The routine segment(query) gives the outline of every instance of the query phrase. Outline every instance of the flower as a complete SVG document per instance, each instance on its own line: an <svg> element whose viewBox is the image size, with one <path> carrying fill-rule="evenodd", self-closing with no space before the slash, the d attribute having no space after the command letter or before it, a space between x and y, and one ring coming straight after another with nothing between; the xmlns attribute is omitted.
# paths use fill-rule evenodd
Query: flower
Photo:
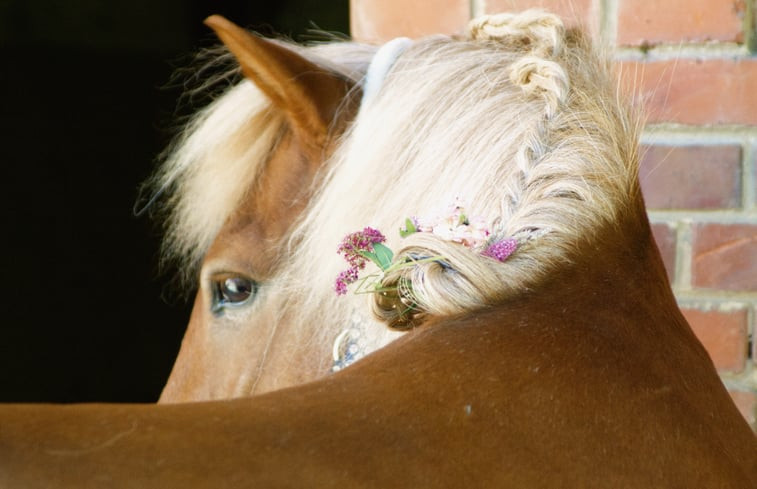
<svg viewBox="0 0 757 489"><path fill-rule="evenodd" d="M387 240L380 231L370 227L366 227L361 231L356 232L346 235L338 248L337 253L342 254L351 266L357 269L364 269L367 257L362 253L372 252L373 248L376 243L382 243Z"/></svg>
<svg viewBox="0 0 757 489"><path fill-rule="evenodd" d="M339 273L335 283L335 292L339 295L345 295L347 292L347 285L355 282L358 278L358 269L354 267L351 267Z"/></svg>
<svg viewBox="0 0 757 489"><path fill-rule="evenodd" d="M416 216L412 216L409 218L405 218L405 226L400 228L399 233L402 238L406 237L419 231L420 222Z"/></svg>
<svg viewBox="0 0 757 489"><path fill-rule="evenodd" d="M495 259L503 263L517 248L517 240L513 238L507 238L502 240L494 242L487 247L482 253L483 256L487 256Z"/></svg>
<svg viewBox="0 0 757 489"><path fill-rule="evenodd" d="M414 216L405 220L405 224L399 231L401 238L418 232L431 233L445 240L455 242L472 249L484 256L503 262L518 248L518 241L512 237L490 242L490 232L484 219L479 217L468 218L461 202L457 199L444 216L429 220L420 219ZM383 244L387 240L380 231L367 226L363 230L349 234L343 239L337 250L349 264L349 268L340 272L335 281L334 289L337 295L346 295L348 285L358 281L360 270L364 269L368 260L376 264L382 274L404 268L416 266L423 261L435 261L443 263L444 258L440 256L423 257L417 260L406 258L393 264L393 252ZM357 291L369 291L371 284L374 292L381 291L385 293L387 289L381 289L379 279L364 288L367 277L359 287Z"/></svg>
<svg viewBox="0 0 757 489"><path fill-rule="evenodd" d="M351 233L344 237L336 252L341 254L349 264L349 268L339 273L335 282L334 289L338 296L346 294L348 285L357 281L359 277L359 270L364 269L368 259L374 262L383 270L388 266L392 258L392 252L382 244L386 239L380 231L370 227L365 227L362 231Z"/></svg>
<svg viewBox="0 0 757 489"><path fill-rule="evenodd" d="M412 222L417 232L425 232L433 234L443 239L459 243L470 248L479 248L485 244L490 234L485 220L478 216L471 218L466 214L464 207L461 201L458 198L453 205L449 207L443 216L430 220L423 220L413 217Z"/></svg>

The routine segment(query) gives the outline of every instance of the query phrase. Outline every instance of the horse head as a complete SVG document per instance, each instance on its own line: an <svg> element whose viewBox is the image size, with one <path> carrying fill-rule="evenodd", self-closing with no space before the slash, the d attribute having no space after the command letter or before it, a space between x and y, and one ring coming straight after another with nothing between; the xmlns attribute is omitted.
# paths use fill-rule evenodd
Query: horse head
<svg viewBox="0 0 757 489"><path fill-rule="evenodd" d="M311 53L299 53L279 43L258 38L221 17L213 16L206 20L238 61L245 78L194 119L156 179L159 188L171 188L167 246L173 254L183 255L187 268L201 259L198 290L189 325L175 366L160 400L168 402L237 396L252 393L275 330L276 312L266 305L270 277L279 265L279 249L284 248L291 225L307 203L326 159L356 108L355 72L342 64L339 71L324 66L321 58Z"/></svg>

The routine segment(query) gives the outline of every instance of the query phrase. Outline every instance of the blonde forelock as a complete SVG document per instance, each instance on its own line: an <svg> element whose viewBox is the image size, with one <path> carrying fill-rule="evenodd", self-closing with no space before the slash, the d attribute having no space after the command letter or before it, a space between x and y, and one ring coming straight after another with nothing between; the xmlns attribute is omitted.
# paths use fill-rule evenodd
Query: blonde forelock
<svg viewBox="0 0 757 489"><path fill-rule="evenodd" d="M256 180L286 127L285 116L273 107L261 91L246 78L229 87L207 106L192 117L172 144L157 172L146 184L147 192L158 196L159 215L164 219L165 233L163 244L163 260L177 264L182 279L189 283L193 282L199 265L222 226L249 191L256 191ZM314 62L354 82L360 80L375 48L347 42L315 45L307 47L276 41L299 53ZM201 81L203 87L213 87L214 80ZM223 52L217 57L227 59L229 54ZM228 72L216 76L222 79L228 78Z"/></svg>

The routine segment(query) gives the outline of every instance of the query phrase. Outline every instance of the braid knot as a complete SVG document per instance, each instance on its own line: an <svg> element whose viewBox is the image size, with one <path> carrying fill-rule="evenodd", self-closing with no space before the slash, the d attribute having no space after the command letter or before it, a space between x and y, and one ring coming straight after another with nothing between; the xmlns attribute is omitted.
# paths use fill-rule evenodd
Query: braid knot
<svg viewBox="0 0 757 489"><path fill-rule="evenodd" d="M527 96L541 96L546 103L545 114L548 120L555 114L567 97L569 82L567 74L561 65L552 60L559 56L563 48L565 33L562 21L555 15L534 9L519 13L505 13L480 17L470 22L469 27L471 38L475 40L498 41L506 46L526 53L522 58L512 63L510 67L510 80L515 86L520 86Z"/></svg>
<svg viewBox="0 0 757 489"><path fill-rule="evenodd" d="M482 16L472 20L468 25L471 38L475 40L488 40L503 41L518 44L532 52L544 56L558 56L563 48L564 28L562 21L556 16L537 9L533 9L518 13L505 13Z"/></svg>
<svg viewBox="0 0 757 489"><path fill-rule="evenodd" d="M513 84L521 87L526 95L541 95L546 103L546 115L549 120L557 111L559 107L566 99L569 87L568 76L562 67L556 62L533 56L527 55L513 63L510 68L510 79Z"/></svg>

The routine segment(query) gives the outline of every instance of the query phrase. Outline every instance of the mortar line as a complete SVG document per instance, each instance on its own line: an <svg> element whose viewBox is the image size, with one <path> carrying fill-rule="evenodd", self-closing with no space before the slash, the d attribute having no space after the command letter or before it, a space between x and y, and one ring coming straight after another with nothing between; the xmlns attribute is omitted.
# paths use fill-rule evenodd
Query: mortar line
<svg viewBox="0 0 757 489"><path fill-rule="evenodd" d="M469 4L470 12L470 19L473 19L485 14L486 12L486 0L471 0Z"/></svg>
<svg viewBox="0 0 757 489"><path fill-rule="evenodd" d="M713 290L709 289L701 292L681 292L676 295L677 302L680 307L690 308L693 307L700 310L707 311L712 311L729 312L747 309L752 306L756 298L753 293L735 293L739 296L731 297L725 297L726 291L720 291L720 296L712 296Z"/></svg>
<svg viewBox="0 0 757 489"><path fill-rule="evenodd" d="M613 53L620 49L616 46L617 42L618 10L618 4L617 0L595 0L594 4L599 10L598 14L599 20L599 36L604 46L609 46L613 48Z"/></svg>
<svg viewBox="0 0 757 489"><path fill-rule="evenodd" d="M742 157L743 161L742 170L742 201L745 212L757 212L757 188L754 187L757 185L757 149L751 141L747 141L742 147Z"/></svg>
<svg viewBox="0 0 757 489"><path fill-rule="evenodd" d="M750 372L748 368L745 368L743 372L737 373L718 372L719 376L721 380L728 390L732 391L745 392L749 393L750 392L754 393L756 387L751 379L749 374Z"/></svg>
<svg viewBox="0 0 757 489"><path fill-rule="evenodd" d="M757 141L757 126L738 126L734 125L713 127L690 126L670 123L649 125L644 130L641 136L641 142L647 144L657 144L664 143L683 144L702 143L706 144L727 143L731 144L737 143L745 146Z"/></svg>
<svg viewBox="0 0 757 489"><path fill-rule="evenodd" d="M680 220L676 225L676 250L674 290L676 291L676 295L680 292L693 290L691 281L692 277L691 266L692 255L691 244L691 220Z"/></svg>
<svg viewBox="0 0 757 489"><path fill-rule="evenodd" d="M698 43L663 44L645 49L638 47L616 47L614 60L619 61L667 61L683 59L701 59L705 60L750 58L751 53L745 45L732 42L721 42L712 44Z"/></svg>
<svg viewBox="0 0 757 489"><path fill-rule="evenodd" d="M757 212L751 211L746 212L741 209L714 209L709 211L685 209L679 210L665 210L649 209L648 214L651 222L655 223L677 221L693 221L699 223L749 224L753 224L757 223Z"/></svg>
<svg viewBox="0 0 757 489"><path fill-rule="evenodd" d="M757 6L754 0L744 2L746 6L744 18L742 26L744 37L744 44L746 48L750 53L754 53L757 48Z"/></svg>

